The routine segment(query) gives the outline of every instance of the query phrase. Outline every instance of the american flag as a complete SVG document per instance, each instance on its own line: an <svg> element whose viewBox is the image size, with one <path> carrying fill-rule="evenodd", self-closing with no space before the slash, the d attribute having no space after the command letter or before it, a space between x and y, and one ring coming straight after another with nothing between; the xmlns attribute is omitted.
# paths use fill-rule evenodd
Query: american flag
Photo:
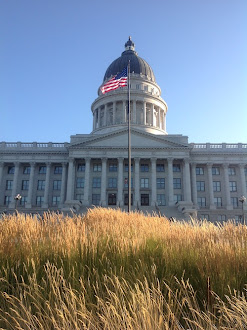
<svg viewBox="0 0 247 330"><path fill-rule="evenodd" d="M101 88L100 87L102 93L104 94L110 91L117 89L117 88L127 86L127 66L122 72L116 75L105 83Z"/></svg>

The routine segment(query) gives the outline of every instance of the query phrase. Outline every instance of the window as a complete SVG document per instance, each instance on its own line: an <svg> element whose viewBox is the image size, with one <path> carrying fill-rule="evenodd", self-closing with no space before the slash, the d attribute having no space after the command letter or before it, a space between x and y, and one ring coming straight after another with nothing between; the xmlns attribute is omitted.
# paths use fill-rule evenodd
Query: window
<svg viewBox="0 0 247 330"><path fill-rule="evenodd" d="M174 202L176 203L182 201L182 195L180 194L174 194Z"/></svg>
<svg viewBox="0 0 247 330"><path fill-rule="evenodd" d="M77 171L80 172L85 172L85 164L78 164L77 167Z"/></svg>
<svg viewBox="0 0 247 330"><path fill-rule="evenodd" d="M141 172L149 172L149 165L147 164L141 164Z"/></svg>
<svg viewBox="0 0 247 330"><path fill-rule="evenodd" d="M22 196L22 197L19 202L20 204L20 206L25 206L27 202L27 196Z"/></svg>
<svg viewBox="0 0 247 330"><path fill-rule="evenodd" d="M46 174L46 166L39 166L39 174Z"/></svg>
<svg viewBox="0 0 247 330"><path fill-rule="evenodd" d="M230 181L229 184L230 192L236 192L237 190L237 185L236 181Z"/></svg>
<svg viewBox="0 0 247 330"><path fill-rule="evenodd" d="M44 197L42 196L37 196L36 199L36 206L42 206L42 205L44 201Z"/></svg>
<svg viewBox="0 0 247 330"><path fill-rule="evenodd" d="M93 164L93 171L96 172L101 172L102 168L101 164Z"/></svg>
<svg viewBox="0 0 247 330"><path fill-rule="evenodd" d="M54 169L54 174L62 174L62 166L55 166Z"/></svg>
<svg viewBox="0 0 247 330"><path fill-rule="evenodd" d="M24 166L23 173L24 174L30 174L31 169L30 166Z"/></svg>
<svg viewBox="0 0 247 330"><path fill-rule="evenodd" d="M97 206L100 205L100 194L92 194L92 204Z"/></svg>
<svg viewBox="0 0 247 330"><path fill-rule="evenodd" d="M196 182L197 186L197 191L205 191L205 182L203 181L198 181Z"/></svg>
<svg viewBox="0 0 247 330"><path fill-rule="evenodd" d="M202 207L206 207L206 198L204 197L198 197L197 199L197 203L199 207L204 208Z"/></svg>
<svg viewBox="0 0 247 330"><path fill-rule="evenodd" d="M237 208L238 206L238 197L231 197L231 203L233 206L233 208Z"/></svg>
<svg viewBox="0 0 247 330"><path fill-rule="evenodd" d="M181 172L181 168L180 164L173 164L173 172Z"/></svg>
<svg viewBox="0 0 247 330"><path fill-rule="evenodd" d="M45 188L45 180L38 180L37 189L38 190L44 190Z"/></svg>
<svg viewBox="0 0 247 330"><path fill-rule="evenodd" d="M181 178L173 178L173 188L176 189L181 189Z"/></svg>
<svg viewBox="0 0 247 330"><path fill-rule="evenodd" d="M144 206L149 206L149 194L141 194L141 205Z"/></svg>
<svg viewBox="0 0 247 330"><path fill-rule="evenodd" d="M116 199L116 193L111 193L109 194L108 195L108 205L116 205L117 200Z"/></svg>
<svg viewBox="0 0 247 330"><path fill-rule="evenodd" d="M53 183L53 190L61 190L61 180L54 180Z"/></svg>
<svg viewBox="0 0 247 330"><path fill-rule="evenodd" d="M108 178L108 188L117 188L117 178Z"/></svg>
<svg viewBox="0 0 247 330"><path fill-rule="evenodd" d="M128 164L126 164L124 165L125 171L126 172L128 172ZM131 164L131 172L133 172L133 164Z"/></svg>
<svg viewBox="0 0 247 330"><path fill-rule="evenodd" d="M220 192L221 190L221 182L219 181L213 181L213 191L216 192Z"/></svg>
<svg viewBox="0 0 247 330"><path fill-rule="evenodd" d="M101 186L101 178L99 177L95 177L94 176L93 181L92 187L95 188L100 188Z"/></svg>
<svg viewBox="0 0 247 330"><path fill-rule="evenodd" d="M13 166L8 166L8 174L14 174L15 170L15 167Z"/></svg>
<svg viewBox="0 0 247 330"><path fill-rule="evenodd" d="M84 188L84 178L80 177L79 176L76 180L76 188Z"/></svg>
<svg viewBox="0 0 247 330"><path fill-rule="evenodd" d="M165 198L165 194L157 194L157 204L160 206L165 206L166 204Z"/></svg>
<svg viewBox="0 0 247 330"><path fill-rule="evenodd" d="M29 180L22 180L22 190L28 190L29 188Z"/></svg>
<svg viewBox="0 0 247 330"><path fill-rule="evenodd" d="M57 206L60 202L60 196L53 196L52 199L52 206Z"/></svg>
<svg viewBox="0 0 247 330"><path fill-rule="evenodd" d="M128 205L128 194L124 194L124 205ZM133 194L131 194L131 205L133 205Z"/></svg>
<svg viewBox="0 0 247 330"><path fill-rule="evenodd" d="M229 176L235 175L236 174L235 167L230 167L229 166L228 171Z"/></svg>
<svg viewBox="0 0 247 330"><path fill-rule="evenodd" d="M242 223L242 216L240 215L235 215L235 217L234 218L236 223Z"/></svg>
<svg viewBox="0 0 247 330"><path fill-rule="evenodd" d="M159 172L164 172L165 171L165 167L164 164L157 164L156 167L156 171Z"/></svg>
<svg viewBox="0 0 247 330"><path fill-rule="evenodd" d="M202 214L200 218L203 220L205 219L205 220L209 221L209 215L207 214Z"/></svg>
<svg viewBox="0 0 247 330"><path fill-rule="evenodd" d="M217 221L226 221L226 215L221 215L221 214L217 216Z"/></svg>
<svg viewBox="0 0 247 330"><path fill-rule="evenodd" d="M196 167L196 175L204 175L204 168L202 167Z"/></svg>
<svg viewBox="0 0 247 330"><path fill-rule="evenodd" d="M157 185L157 189L164 189L165 187L165 178L157 178L156 181Z"/></svg>
<svg viewBox="0 0 247 330"><path fill-rule="evenodd" d="M218 167L212 167L212 175L220 175L220 168Z"/></svg>
<svg viewBox="0 0 247 330"><path fill-rule="evenodd" d="M222 207L222 198L220 197L214 197L214 203L216 206L217 207Z"/></svg>
<svg viewBox="0 0 247 330"><path fill-rule="evenodd" d="M149 186L149 179L147 178L141 178L140 181L140 187L143 188L148 188Z"/></svg>
<svg viewBox="0 0 247 330"><path fill-rule="evenodd" d="M6 180L6 190L12 190L13 184L13 180Z"/></svg>
<svg viewBox="0 0 247 330"><path fill-rule="evenodd" d="M113 163L110 163L109 166L109 172L117 172L117 164Z"/></svg>
<svg viewBox="0 0 247 330"><path fill-rule="evenodd" d="M84 197L84 195L82 194L76 194L76 200L83 201Z"/></svg>
<svg viewBox="0 0 247 330"><path fill-rule="evenodd" d="M11 200L11 196L5 196L4 199L4 205L8 206L10 204Z"/></svg>
<svg viewBox="0 0 247 330"><path fill-rule="evenodd" d="M125 178L124 181L124 188L128 188L128 178ZM133 188L133 178L131 178L131 188Z"/></svg>

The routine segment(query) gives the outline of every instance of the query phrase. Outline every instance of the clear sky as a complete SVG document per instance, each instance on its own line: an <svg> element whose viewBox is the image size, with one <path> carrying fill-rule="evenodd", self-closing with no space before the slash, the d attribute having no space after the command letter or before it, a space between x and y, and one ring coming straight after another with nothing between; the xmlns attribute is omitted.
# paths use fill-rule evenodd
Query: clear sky
<svg viewBox="0 0 247 330"><path fill-rule="evenodd" d="M91 105L97 96L97 91L103 79L104 73L113 60L120 56L129 35L131 35L139 56L145 59L153 69L157 82L162 90L162 97L168 103L167 124L168 134L181 134L189 136L189 142L247 142L247 0L121 0L0 0L0 141L45 142L69 142L70 135L91 133L92 127Z"/></svg>

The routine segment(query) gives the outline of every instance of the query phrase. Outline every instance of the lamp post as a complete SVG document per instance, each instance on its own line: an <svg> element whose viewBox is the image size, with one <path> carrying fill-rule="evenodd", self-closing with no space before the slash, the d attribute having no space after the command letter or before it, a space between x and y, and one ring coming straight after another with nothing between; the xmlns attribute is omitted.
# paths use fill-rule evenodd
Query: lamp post
<svg viewBox="0 0 247 330"><path fill-rule="evenodd" d="M15 202L15 207L17 213L17 211L18 201L20 201L22 197L20 194L17 194L14 198Z"/></svg>
<svg viewBox="0 0 247 330"><path fill-rule="evenodd" d="M243 222L245 225L245 221L244 208L244 202L246 201L246 197L245 196L241 196L239 199L239 202L243 203L242 204L242 214Z"/></svg>

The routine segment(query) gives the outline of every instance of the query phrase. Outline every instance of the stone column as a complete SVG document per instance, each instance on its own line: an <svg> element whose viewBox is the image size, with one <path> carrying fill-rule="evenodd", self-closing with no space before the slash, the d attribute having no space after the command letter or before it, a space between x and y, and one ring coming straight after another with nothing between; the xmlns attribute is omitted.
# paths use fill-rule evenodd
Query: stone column
<svg viewBox="0 0 247 330"><path fill-rule="evenodd" d="M163 111L163 124L164 128L163 128L166 132L166 118L165 111Z"/></svg>
<svg viewBox="0 0 247 330"><path fill-rule="evenodd" d="M101 123L101 107L99 107L98 110L98 123L97 128L100 128L102 126Z"/></svg>
<svg viewBox="0 0 247 330"><path fill-rule="evenodd" d="M27 204L26 202L25 208L30 208L28 209L32 208L32 198L34 194L33 187L34 189L34 181L35 169L36 163L32 162L34 163L30 163L30 169L29 186L27 200Z"/></svg>
<svg viewBox="0 0 247 330"><path fill-rule="evenodd" d="M113 125L117 124L116 123L116 101L114 101L113 104Z"/></svg>
<svg viewBox="0 0 247 330"><path fill-rule="evenodd" d="M70 201L74 200L74 192L75 174L75 169L74 158L70 158L69 161L68 173L67 188L67 194L66 201Z"/></svg>
<svg viewBox="0 0 247 330"><path fill-rule="evenodd" d="M10 208L15 208L15 203L16 203L14 199L18 192L17 191L18 179L20 163L18 162L16 162L15 164L14 162L15 168L13 183L13 187L12 190L11 201L9 205Z"/></svg>
<svg viewBox="0 0 247 330"><path fill-rule="evenodd" d="M93 115L93 130L95 130L95 128L96 124L95 126L96 120L96 110L94 110Z"/></svg>
<svg viewBox="0 0 247 330"><path fill-rule="evenodd" d="M184 164L183 179L183 185L184 197L184 201L191 203L191 189L190 172L190 168L189 159L186 159L185 157L183 164Z"/></svg>
<svg viewBox="0 0 247 330"><path fill-rule="evenodd" d="M173 183L173 158L169 158L167 159L168 163L168 202L169 206L173 206L174 204L174 200Z"/></svg>
<svg viewBox="0 0 247 330"><path fill-rule="evenodd" d="M140 205L140 178L139 174L140 162L140 158L136 158L134 159L135 165L135 201L134 205L137 207L141 206Z"/></svg>
<svg viewBox="0 0 247 330"><path fill-rule="evenodd" d="M67 163L63 163L62 166L62 178L61 185L60 202L60 206L62 206L63 205L65 200L66 186L67 170Z"/></svg>
<svg viewBox="0 0 247 330"><path fill-rule="evenodd" d="M151 112L150 125L153 126L154 126L154 104L151 104L151 110L150 114Z"/></svg>
<svg viewBox="0 0 247 330"><path fill-rule="evenodd" d="M85 158L85 171L84 188L84 206L88 206L89 204L89 194L90 178L90 163L91 159L89 158Z"/></svg>
<svg viewBox="0 0 247 330"><path fill-rule="evenodd" d="M133 100L133 113L132 122L135 123L137 122L136 117L136 100Z"/></svg>
<svg viewBox="0 0 247 330"><path fill-rule="evenodd" d="M50 175L51 167L51 163L47 163L46 166L46 174L45 183L44 200L44 205L43 203L42 208L48 208L49 206L49 191Z"/></svg>
<svg viewBox="0 0 247 330"><path fill-rule="evenodd" d="M105 104L104 111L104 119L103 126L107 126L107 104Z"/></svg>
<svg viewBox="0 0 247 330"><path fill-rule="evenodd" d="M123 204L123 164L124 158L120 157L119 159L118 157L118 206L123 206L124 202Z"/></svg>
<svg viewBox="0 0 247 330"><path fill-rule="evenodd" d="M2 162L0 162L0 192L1 191L4 189L1 189L2 187L1 183L2 185L3 171L4 163Z"/></svg>
<svg viewBox="0 0 247 330"><path fill-rule="evenodd" d="M157 196L156 181L156 160L158 159L154 158L151 158L151 174L152 186L151 197L152 195L151 200L151 205L154 206L156 205Z"/></svg>
<svg viewBox="0 0 247 330"><path fill-rule="evenodd" d="M212 165L211 163L207 163L208 182L209 188L208 186L209 190L209 208L212 209L216 209L216 207L214 203L214 196L213 187L212 170Z"/></svg>
<svg viewBox="0 0 247 330"><path fill-rule="evenodd" d="M196 163L192 163L191 166L191 174L192 190L192 200L194 205L197 206L197 193L196 176Z"/></svg>
<svg viewBox="0 0 247 330"><path fill-rule="evenodd" d="M231 204L230 194L229 183L228 164L223 164L224 180L225 192L226 202L226 206L227 210L232 210L233 208L233 206Z"/></svg>
<svg viewBox="0 0 247 330"><path fill-rule="evenodd" d="M157 127L161 128L161 112L159 107L158 109L158 123Z"/></svg>
<svg viewBox="0 0 247 330"><path fill-rule="evenodd" d="M239 164L240 175L241 185L241 192L242 196L246 197L247 199L246 183L245 173L244 170L244 166L243 164Z"/></svg>
<svg viewBox="0 0 247 330"><path fill-rule="evenodd" d="M146 125L146 102L143 102L143 124Z"/></svg>
<svg viewBox="0 0 247 330"><path fill-rule="evenodd" d="M106 174L107 170L106 172L107 166L106 167L107 163L107 158L102 158L102 164L101 181L101 206L106 206L106 180L107 172Z"/></svg>
<svg viewBox="0 0 247 330"><path fill-rule="evenodd" d="M125 123L126 123L126 101L123 101L122 106L123 106L122 113L123 116L122 119L123 117L122 122Z"/></svg>

